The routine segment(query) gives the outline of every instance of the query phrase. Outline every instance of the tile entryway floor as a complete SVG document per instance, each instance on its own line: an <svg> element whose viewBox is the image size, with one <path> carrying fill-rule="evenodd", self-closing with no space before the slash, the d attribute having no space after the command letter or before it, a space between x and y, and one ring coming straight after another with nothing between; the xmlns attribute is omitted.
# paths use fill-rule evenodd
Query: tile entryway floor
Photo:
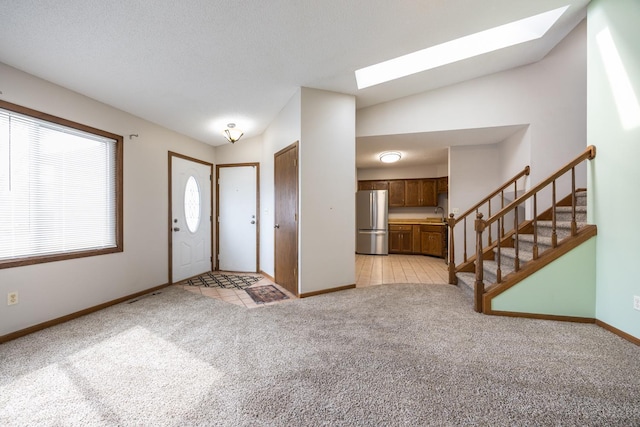
<svg viewBox="0 0 640 427"><path fill-rule="evenodd" d="M435 284L445 284L448 280L447 265L443 259L417 255L393 255L384 256L368 255L355 255L356 269L356 288L383 284L404 283ZM250 287L273 285L290 299L263 304L257 304L243 289L226 289L178 284L173 286L198 294L217 299L240 306L251 308L288 302L298 298L294 295L275 283L269 278L263 276L260 280ZM229 274L242 274L230 272Z"/></svg>
<svg viewBox="0 0 640 427"><path fill-rule="evenodd" d="M291 301L298 298L297 297L265 276L249 287L256 287L268 285L272 285L285 294L290 299L261 304L257 304L245 290L233 288L228 289L181 284L173 285L187 291L224 301L229 303L248 308L253 308ZM235 274L237 275L246 274L253 276L260 276L254 273L243 273L219 271L215 273Z"/></svg>

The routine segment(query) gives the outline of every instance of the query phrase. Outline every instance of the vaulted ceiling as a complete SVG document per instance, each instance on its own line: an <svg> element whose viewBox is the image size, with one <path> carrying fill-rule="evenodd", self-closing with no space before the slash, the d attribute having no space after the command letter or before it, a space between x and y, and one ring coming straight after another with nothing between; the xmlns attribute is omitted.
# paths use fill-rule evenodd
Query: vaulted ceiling
<svg viewBox="0 0 640 427"><path fill-rule="evenodd" d="M0 62L14 67L214 146L226 143L220 132L228 122L234 122L245 131L245 137L260 135L300 86L322 89L356 95L358 109L540 60L584 18L588 0L325 0L321 1L265 0L138 0L134 1L76 0L0 0ZM358 91L353 71L359 68L566 5L571 6L543 38ZM8 94L11 90L0 82L0 91Z"/></svg>

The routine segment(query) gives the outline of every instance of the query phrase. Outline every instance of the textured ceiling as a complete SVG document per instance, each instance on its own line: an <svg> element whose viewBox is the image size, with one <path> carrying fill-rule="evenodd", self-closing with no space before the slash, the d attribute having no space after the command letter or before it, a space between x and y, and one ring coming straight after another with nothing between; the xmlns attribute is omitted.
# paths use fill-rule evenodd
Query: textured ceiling
<svg viewBox="0 0 640 427"><path fill-rule="evenodd" d="M300 86L354 94L359 108L444 86L539 60L584 18L587 0L313 0L135 0L19 0L0 0L0 62L4 63L214 146L226 143L220 133L227 122L235 122L249 136L260 135ZM354 76L355 69L568 4L572 6L544 38L405 78L358 91ZM0 82L0 91L9 94L11 90Z"/></svg>

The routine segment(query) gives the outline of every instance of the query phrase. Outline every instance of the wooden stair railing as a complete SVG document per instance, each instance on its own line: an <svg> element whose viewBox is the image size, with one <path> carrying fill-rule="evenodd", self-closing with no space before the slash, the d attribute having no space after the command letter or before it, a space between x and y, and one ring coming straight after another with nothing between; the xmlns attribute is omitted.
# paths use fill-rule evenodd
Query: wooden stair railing
<svg viewBox="0 0 640 427"><path fill-rule="evenodd" d="M454 214L450 214L446 221L449 229L449 259L448 263L449 275L449 284L457 284L456 273L465 265L472 263L476 256L475 254L469 259L467 255L467 229L468 225L467 218L473 213L479 214L482 208L486 205L489 217L492 211L491 200L500 194L500 209L505 209L505 192L509 187L513 186L514 198L517 198L517 194L518 188L517 181L524 176L528 176L530 172L530 167L526 166L525 168L483 199L470 208L457 218L454 218ZM463 231L463 260L458 266L456 263L454 237L455 225L462 223ZM498 240L505 237L504 227L497 233ZM488 242L489 246L495 244L489 229Z"/></svg>
<svg viewBox="0 0 640 427"><path fill-rule="evenodd" d="M557 248L556 209L557 205L556 194L556 181L570 170L571 174L571 236L577 236L576 207L575 168L585 160L592 160L596 155L596 146L589 146L583 153L503 208L499 211L485 220L482 213L478 212L474 223L476 234L475 282L474 287L474 309L478 312L483 312L483 296L485 292L483 278L483 261L485 250L483 250L483 234L487 229L490 233L491 225L497 222L497 229L504 228L505 215L513 211L514 220L513 241L515 252L515 272L519 271L520 267L518 235L521 224L518 218L518 207L531 198L533 198L533 218L531 222L533 229L533 260L538 259L537 225L538 217L537 213L538 193L551 185L551 248ZM497 264L496 282L501 284L501 239L496 240L496 255L495 260Z"/></svg>

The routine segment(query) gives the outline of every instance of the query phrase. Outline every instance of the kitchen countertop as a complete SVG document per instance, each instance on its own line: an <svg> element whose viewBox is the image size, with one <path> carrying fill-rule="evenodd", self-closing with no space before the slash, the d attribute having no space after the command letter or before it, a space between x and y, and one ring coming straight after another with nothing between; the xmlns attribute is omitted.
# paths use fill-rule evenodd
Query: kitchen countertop
<svg viewBox="0 0 640 427"><path fill-rule="evenodd" d="M391 225L428 225L445 226L446 224L441 219L437 218L424 218L422 219L389 219L388 222Z"/></svg>

